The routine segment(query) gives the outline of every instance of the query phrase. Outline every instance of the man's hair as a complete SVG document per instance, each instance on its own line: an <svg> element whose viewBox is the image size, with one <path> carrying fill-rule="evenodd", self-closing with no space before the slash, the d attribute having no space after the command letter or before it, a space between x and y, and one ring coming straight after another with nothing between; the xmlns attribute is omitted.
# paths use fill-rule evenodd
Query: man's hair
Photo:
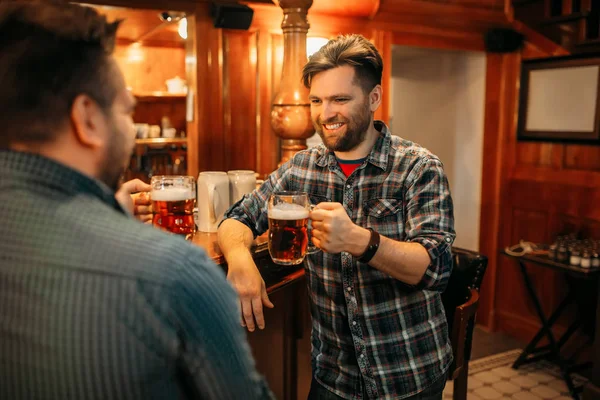
<svg viewBox="0 0 600 400"><path fill-rule="evenodd" d="M107 115L118 91L114 83L111 56L114 49L116 32L120 21L109 23L92 8L57 1L17 0L0 3L0 148L6 148L12 142L44 142L53 140L56 131L67 123L73 102L78 95L85 94L92 98Z"/></svg>
<svg viewBox="0 0 600 400"><path fill-rule="evenodd" d="M383 62L381 56L376 48L372 43L362 36L357 34L339 36L335 39L331 40L318 51L311 56L307 64L304 66L302 79L304 86L310 89L311 83L314 76L319 73L327 70L346 65L354 67L355 73L355 83L361 86L365 93L369 93L376 85L381 84L383 66Z"/></svg>

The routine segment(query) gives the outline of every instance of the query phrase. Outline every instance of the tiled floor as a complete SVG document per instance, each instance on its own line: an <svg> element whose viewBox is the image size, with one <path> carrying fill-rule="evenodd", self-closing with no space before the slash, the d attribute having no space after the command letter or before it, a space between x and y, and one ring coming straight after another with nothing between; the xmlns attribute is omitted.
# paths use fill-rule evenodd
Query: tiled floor
<svg viewBox="0 0 600 400"><path fill-rule="evenodd" d="M571 398L566 385L560 377L557 368L546 362L542 361L523 366L517 370L513 370L510 366L520 353L520 348L471 361L468 382L469 391L466 400L499 400L503 399L524 400L567 400ZM444 399L451 399L454 382L448 382L444 394ZM585 379L573 373L573 379L576 386L583 384Z"/></svg>
<svg viewBox="0 0 600 400"><path fill-rule="evenodd" d="M510 350L519 348L523 348L527 345L518 340L503 333L496 332L492 333L487 332L477 326L476 325L474 331L471 360L473 360L487 356L504 352Z"/></svg>

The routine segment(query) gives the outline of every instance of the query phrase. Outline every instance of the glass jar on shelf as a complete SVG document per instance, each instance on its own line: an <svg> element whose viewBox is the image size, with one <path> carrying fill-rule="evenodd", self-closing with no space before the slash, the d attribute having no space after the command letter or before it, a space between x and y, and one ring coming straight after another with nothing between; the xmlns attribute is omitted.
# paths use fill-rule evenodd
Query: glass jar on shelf
<svg viewBox="0 0 600 400"><path fill-rule="evenodd" d="M569 264L573 266L579 266L581 263L581 253L579 249L577 248L573 248L570 253Z"/></svg>
<svg viewBox="0 0 600 400"><path fill-rule="evenodd" d="M591 257L592 257L589 249L585 248L587 249L584 249L581 256L580 265L583 268L590 268L591 266Z"/></svg>

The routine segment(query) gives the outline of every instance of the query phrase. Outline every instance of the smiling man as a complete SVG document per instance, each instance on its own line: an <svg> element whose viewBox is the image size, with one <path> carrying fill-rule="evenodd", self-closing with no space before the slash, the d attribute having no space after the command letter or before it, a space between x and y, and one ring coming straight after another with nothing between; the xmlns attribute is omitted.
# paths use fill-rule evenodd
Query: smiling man
<svg viewBox="0 0 600 400"><path fill-rule="evenodd" d="M317 208L311 214L314 244L323 251L307 256L305 266L307 274L312 317L312 358L313 378L309 399L441 399L452 355L440 293L445 289L451 272L451 246L455 237L453 226L453 206L442 164L437 157L415 143L393 136L384 122L374 120L374 113L381 106L382 94L381 81L383 66L380 54L370 42L360 35L348 35L332 40L311 57L303 71L303 82L310 91L311 113L314 126L323 141L323 145L300 152L270 176L258 190L231 208L219 230L219 242L229 264L228 278L240 293L243 323L251 330L264 327L263 305L273 307L266 294L264 283L248 251L253 238L267 230L266 202L272 192L285 190L307 192Z"/></svg>

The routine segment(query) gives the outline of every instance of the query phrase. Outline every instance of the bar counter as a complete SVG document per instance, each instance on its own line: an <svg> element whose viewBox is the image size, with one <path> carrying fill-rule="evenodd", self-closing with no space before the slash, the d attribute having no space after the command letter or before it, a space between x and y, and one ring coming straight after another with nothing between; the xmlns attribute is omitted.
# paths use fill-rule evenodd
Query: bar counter
<svg viewBox="0 0 600 400"><path fill-rule="evenodd" d="M274 309L263 308L266 326L264 330L257 330L248 333L247 337L259 372L264 375L277 400L285 400L306 399L312 376L310 362L311 345L310 340L311 325L307 291L303 264L296 266L280 266L273 263L268 250L268 236L264 234L256 239L251 249L254 260L265 282L271 302L275 305ZM218 245L216 233L197 232L191 241L206 250L209 256L226 271L228 266Z"/></svg>
<svg viewBox="0 0 600 400"><path fill-rule="evenodd" d="M278 266L271 261L268 249L268 239L267 232L256 239L251 249L252 254L258 268L265 282L269 294L281 289L296 281L304 277L304 271L303 264L296 266ZM196 232L192 240L193 243L203 248L213 260L227 271L227 265L224 257L218 245L217 234L215 233Z"/></svg>

